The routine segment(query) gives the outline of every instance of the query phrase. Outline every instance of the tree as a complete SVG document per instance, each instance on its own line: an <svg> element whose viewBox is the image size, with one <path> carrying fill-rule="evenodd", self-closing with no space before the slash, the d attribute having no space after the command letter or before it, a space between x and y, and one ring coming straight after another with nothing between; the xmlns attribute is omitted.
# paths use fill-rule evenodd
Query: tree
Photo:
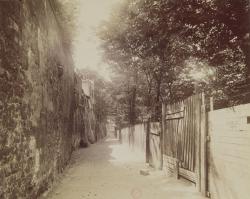
<svg viewBox="0 0 250 199"><path fill-rule="evenodd" d="M142 5L141 1L127 1L115 15L114 14L113 20L103 25L100 36L104 42L102 47L105 51L105 60L111 65L117 68L125 68L135 74L143 75L147 83L147 94L145 95L147 99L143 99L142 101L146 101L145 106L147 106L147 112L154 115L155 119L159 119L161 109L160 106L164 99L163 93L173 100L174 98L174 92L172 92L172 86L177 77L179 70L176 70L181 63L185 60L184 58L187 54L186 46L179 39L179 42L172 42L177 38L169 38L165 33L160 30L164 25L162 23L158 23L158 17L153 14L153 10L148 9L147 3L151 4L151 2L147 2ZM170 32L168 36L171 34L171 29ZM158 34L159 30L161 34ZM146 93L143 90L142 93Z"/></svg>
<svg viewBox="0 0 250 199"><path fill-rule="evenodd" d="M165 0L127 0L115 13L111 20L102 25L100 33L100 37L103 41L102 47L105 53L105 60L114 67L125 67L130 71L136 70L143 78L148 85L140 88L148 91L139 91L143 93L148 93L147 98L142 101L147 101L148 110L152 110L152 106L166 100L172 102L192 94L195 86L199 86L211 91L210 94L223 93L223 105L228 104L229 98L227 97L233 94L235 85L245 80L249 73L249 26L249 1L245 0L236 1L236 0ZM215 73L217 78L212 78L208 81L200 81L187 73L198 73L205 64L208 71L216 71ZM196 70L188 70L190 63L197 65ZM160 110L154 109L153 115L160 115Z"/></svg>

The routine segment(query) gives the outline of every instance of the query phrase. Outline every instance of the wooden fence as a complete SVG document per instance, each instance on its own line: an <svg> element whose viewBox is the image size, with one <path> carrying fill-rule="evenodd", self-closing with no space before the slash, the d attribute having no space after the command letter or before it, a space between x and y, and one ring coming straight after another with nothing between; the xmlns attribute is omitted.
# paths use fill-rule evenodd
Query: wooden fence
<svg viewBox="0 0 250 199"><path fill-rule="evenodd" d="M195 183L199 191L205 196L215 199L245 199L249 198L250 192L249 188L250 184L250 104L241 105L214 111L212 107L213 103L210 100L211 111L206 113L204 94L197 94L177 103L171 104L163 104L162 136L163 169L164 167L168 173L173 174L177 177L181 176Z"/></svg>
<svg viewBox="0 0 250 199"><path fill-rule="evenodd" d="M146 149L146 127L147 129L146 124L142 123L143 124L138 124L134 126L130 126L122 129L120 131L120 142L125 145L126 145L132 149L135 150L140 151L145 153Z"/></svg>
<svg viewBox="0 0 250 199"><path fill-rule="evenodd" d="M161 128L160 123L154 122L156 123L145 122L147 123L143 123L121 129L119 133L119 139L122 144L126 145L131 149L143 152L145 156L145 161L147 162L153 167L157 169L161 169L161 151L160 144L161 146L160 138L160 134Z"/></svg>
<svg viewBox="0 0 250 199"><path fill-rule="evenodd" d="M173 104L163 104L162 129L163 129L162 136L163 169L168 173L166 174L175 175L177 178L181 176L197 184L197 186L201 192L206 192L206 176L205 170L206 164L205 160L206 156L205 145L206 144L205 137L205 117L204 94L197 94L186 99Z"/></svg>
<svg viewBox="0 0 250 199"><path fill-rule="evenodd" d="M242 105L214 111L206 112L204 94L198 94L173 104L163 104L162 109L162 123L145 123L121 130L121 136L122 143L126 143L131 147L136 147L141 149L145 153L147 162L156 168L162 168L169 174L176 176L177 178L182 177L187 179L196 184L198 189L204 196L208 196L214 199L248 199L250 194L250 119L250 104ZM213 103L210 102L211 108Z"/></svg>

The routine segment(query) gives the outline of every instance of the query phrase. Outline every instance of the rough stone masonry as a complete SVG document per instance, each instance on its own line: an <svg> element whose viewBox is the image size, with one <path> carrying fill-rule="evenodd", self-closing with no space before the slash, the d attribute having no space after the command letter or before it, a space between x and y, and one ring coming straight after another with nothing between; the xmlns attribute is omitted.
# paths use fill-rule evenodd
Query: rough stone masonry
<svg viewBox="0 0 250 199"><path fill-rule="evenodd" d="M61 26L57 19L53 6L53 0L12 0L10 1L0 1L0 180L0 198L6 198L11 199L22 198L33 199L38 197L41 193L45 191L55 178L63 169L69 160L72 152L81 142L88 143L83 125L84 123L84 112L80 111L82 94L79 90L80 79L74 72L72 57L65 41Z"/></svg>

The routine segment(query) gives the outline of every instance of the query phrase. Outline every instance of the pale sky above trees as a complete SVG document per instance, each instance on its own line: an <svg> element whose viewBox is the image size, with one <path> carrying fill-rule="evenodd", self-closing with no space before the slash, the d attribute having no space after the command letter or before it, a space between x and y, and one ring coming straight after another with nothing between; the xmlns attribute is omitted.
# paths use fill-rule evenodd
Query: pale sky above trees
<svg viewBox="0 0 250 199"><path fill-rule="evenodd" d="M102 62L102 54L99 49L100 42L95 33L97 28L101 22L108 19L111 13L114 6L119 2L124 0L78 0L79 5L77 9L77 31L73 49L75 63L77 68L81 69L86 68L94 70L98 72L107 79L109 79L110 73L106 64Z"/></svg>

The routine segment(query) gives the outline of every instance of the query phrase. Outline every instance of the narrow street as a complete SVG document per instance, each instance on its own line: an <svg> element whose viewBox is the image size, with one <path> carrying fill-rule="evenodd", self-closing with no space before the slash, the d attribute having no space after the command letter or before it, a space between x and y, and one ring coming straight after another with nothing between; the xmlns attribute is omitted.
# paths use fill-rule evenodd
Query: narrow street
<svg viewBox="0 0 250 199"><path fill-rule="evenodd" d="M192 184L184 180L176 180L173 178L168 178L160 171L151 171L149 176L140 175L140 170L144 168L143 155L135 152L129 153L127 148L119 144L117 139L107 138L106 139L87 148L76 151L73 155L71 164L65 172L53 190L46 196L43 198L56 199L82 199L80 198L89 199L140 199L167 199L165 198L174 199L203 199Z"/></svg>
<svg viewBox="0 0 250 199"><path fill-rule="evenodd" d="M249 199L250 191L250 34L250 0L8 0L0 0L0 195L0 199L206 199Z"/></svg>

